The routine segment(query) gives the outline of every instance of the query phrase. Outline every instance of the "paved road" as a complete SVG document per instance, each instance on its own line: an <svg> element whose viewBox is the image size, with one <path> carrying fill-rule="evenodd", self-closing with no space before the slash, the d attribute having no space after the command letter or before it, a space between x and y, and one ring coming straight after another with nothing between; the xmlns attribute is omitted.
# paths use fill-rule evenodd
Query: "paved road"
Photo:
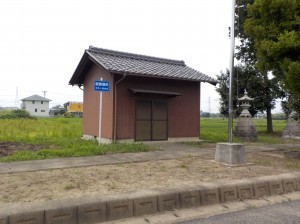
<svg viewBox="0 0 300 224"><path fill-rule="evenodd" d="M263 207L251 209L235 212L223 214L215 216L208 218L204 218L187 221L176 223L179 224L228 224L271 224L300 224L300 200L296 200L298 201L287 202L279 204Z"/></svg>

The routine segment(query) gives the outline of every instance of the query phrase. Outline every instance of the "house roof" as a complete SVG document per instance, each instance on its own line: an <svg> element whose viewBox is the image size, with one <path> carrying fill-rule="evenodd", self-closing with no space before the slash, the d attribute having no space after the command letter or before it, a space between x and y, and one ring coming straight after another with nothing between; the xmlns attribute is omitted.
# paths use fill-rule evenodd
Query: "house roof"
<svg viewBox="0 0 300 224"><path fill-rule="evenodd" d="M40 101L52 101L50 99L40 96L36 94L22 99L20 100L22 101L33 101L31 100Z"/></svg>
<svg viewBox="0 0 300 224"><path fill-rule="evenodd" d="M183 80L195 81L202 82L207 82L215 85L218 81L192 68L187 66L184 61L174 60L143 55L129 53L110 50L106 49L98 48L90 46L85 52L74 73L68 84L75 85L79 85L83 84L85 71L91 66L93 62L102 67L108 71L114 73L125 73L129 75L152 77Z"/></svg>

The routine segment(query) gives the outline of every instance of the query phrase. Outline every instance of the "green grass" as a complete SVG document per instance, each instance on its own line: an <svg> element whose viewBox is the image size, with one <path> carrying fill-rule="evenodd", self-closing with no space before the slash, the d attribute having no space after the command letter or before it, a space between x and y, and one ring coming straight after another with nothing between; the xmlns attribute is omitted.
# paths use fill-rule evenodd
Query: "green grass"
<svg viewBox="0 0 300 224"><path fill-rule="evenodd" d="M49 159L51 158L72 157L102 155L110 153L115 153L136 152L156 150L142 143L128 144L105 144L99 146L95 140L81 140L82 130L82 118L39 118L37 119L0 119L0 142L10 142L23 143L37 145L41 145L45 148L37 151L21 150L11 155L0 158L0 162L5 162L27 160ZM201 124L200 126L201 134L200 138L206 142L216 143L217 142L227 142L228 134L228 119L201 119ZM260 143L266 143L271 144L282 143L283 141L280 137L283 129L285 125L285 121L281 120L274 120L273 123L274 134L266 133L266 119L253 119L258 133L258 138ZM234 142L241 142L239 138L234 138ZM234 128L236 123L235 119Z"/></svg>
<svg viewBox="0 0 300 224"><path fill-rule="evenodd" d="M76 186L72 184L66 184L64 187L65 190L72 190L72 189L76 188Z"/></svg>
<svg viewBox="0 0 300 224"><path fill-rule="evenodd" d="M228 121L225 119L201 119L200 124L200 139L204 140L207 142L222 142L227 141L228 132L227 131L227 125Z"/></svg>
<svg viewBox="0 0 300 224"><path fill-rule="evenodd" d="M220 119L216 118L214 119L201 119L200 126L200 139L205 141L214 143L219 142L228 142L228 119ZM267 123L266 119L254 119L254 123L258 134L258 142L272 144L277 144L282 142L281 135L286 122L285 120L273 120L273 127L274 133L267 133L266 131ZM233 142L242 142L240 138L233 137ZM234 120L233 125L234 130L237 120Z"/></svg>
<svg viewBox="0 0 300 224"><path fill-rule="evenodd" d="M3 142L7 141L10 142L16 142L34 144L49 144L54 143L55 145L58 141L60 143L66 141L76 139L80 139L81 135L82 120L78 118L68 118L70 119L62 118L41 118L39 119L8 119L0 120L1 125L0 128L0 141Z"/></svg>
<svg viewBox="0 0 300 224"><path fill-rule="evenodd" d="M0 120L0 142L10 142L31 144L44 146L46 148L37 151L23 150L17 152L9 156L0 158L0 162L5 162L27 160L49 159L51 158L72 157L100 155L111 153L115 153L136 152L156 150L142 143L128 144L104 144L99 146L96 140L81 140L82 130L82 118L40 118L38 119L8 119Z"/></svg>
<svg viewBox="0 0 300 224"><path fill-rule="evenodd" d="M258 137L260 142L271 144L277 144L282 143L283 140L281 138L282 132L286 124L286 120L273 120L273 133L267 133L266 131L267 123L266 119L254 119L254 123L257 131L258 131Z"/></svg>
<svg viewBox="0 0 300 224"><path fill-rule="evenodd" d="M185 163L182 163L178 166L181 168L187 169L188 167L189 166Z"/></svg>
<svg viewBox="0 0 300 224"><path fill-rule="evenodd" d="M11 114L11 110L1 110L0 113L0 117L3 116L5 116Z"/></svg>

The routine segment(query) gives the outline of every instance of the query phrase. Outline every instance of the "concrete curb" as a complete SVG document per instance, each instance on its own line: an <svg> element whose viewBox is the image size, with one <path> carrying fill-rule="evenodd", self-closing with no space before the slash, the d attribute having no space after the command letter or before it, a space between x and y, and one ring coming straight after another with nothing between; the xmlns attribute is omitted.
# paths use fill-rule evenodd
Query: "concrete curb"
<svg viewBox="0 0 300 224"><path fill-rule="evenodd" d="M160 213L177 209L197 207L202 206L233 201L244 200L254 198L258 198L271 195L279 195L296 191L300 191L300 172L292 173L248 179L249 180L237 180L226 182L204 183L198 186L167 189L156 189L149 191L103 196L86 197L64 200L50 201L19 204L8 204L0 205L0 224L15 224L19 223L38 224L59 223L66 224L96 223L119 219L142 216L142 215Z"/></svg>

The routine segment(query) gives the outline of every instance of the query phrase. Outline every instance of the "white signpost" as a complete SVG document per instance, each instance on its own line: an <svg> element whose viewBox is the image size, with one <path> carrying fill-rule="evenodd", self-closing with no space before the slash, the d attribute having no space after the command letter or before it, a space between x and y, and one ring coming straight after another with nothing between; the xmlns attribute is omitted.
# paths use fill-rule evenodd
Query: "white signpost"
<svg viewBox="0 0 300 224"><path fill-rule="evenodd" d="M103 81L103 78L99 79L101 80L95 80L94 83L94 91L100 92L99 112L99 137L98 142L99 146L101 143L101 139L102 139L101 135L102 119L102 93L105 92L109 92L110 90L110 83L107 81Z"/></svg>

